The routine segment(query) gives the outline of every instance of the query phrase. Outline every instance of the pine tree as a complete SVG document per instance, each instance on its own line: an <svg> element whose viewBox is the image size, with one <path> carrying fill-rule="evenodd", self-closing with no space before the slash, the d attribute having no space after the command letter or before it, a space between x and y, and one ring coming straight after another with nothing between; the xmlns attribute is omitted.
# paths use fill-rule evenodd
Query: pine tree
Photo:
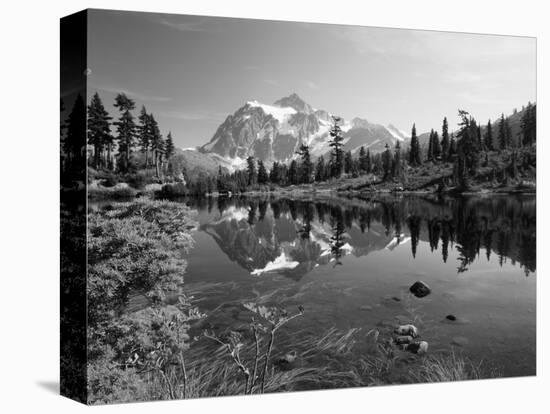
<svg viewBox="0 0 550 414"><path fill-rule="evenodd" d="M104 150L110 145L112 145L112 138L110 128L110 122L111 118L105 108L97 92L93 96L88 107L88 143L94 147L94 168L105 166L103 155Z"/></svg>
<svg viewBox="0 0 550 414"><path fill-rule="evenodd" d="M247 181L248 179L247 185L250 186L256 184L257 180L257 175L256 164L254 158L251 156L249 156L246 161L247 161Z"/></svg>
<svg viewBox="0 0 550 414"><path fill-rule="evenodd" d="M455 165L455 170L460 188L465 189L469 188L469 177L477 169L479 160L478 131L476 122L465 110L459 110L459 116L461 119L459 132L457 134L458 139L457 146L457 152L458 156Z"/></svg>
<svg viewBox="0 0 550 414"><path fill-rule="evenodd" d="M320 156L317 161L316 167L315 170L315 181L320 182L325 181L326 179L326 167L325 163L324 158L323 156Z"/></svg>
<svg viewBox="0 0 550 414"><path fill-rule="evenodd" d="M448 122L446 116L443 121L442 130L441 150L442 154L442 160L446 162L449 158L450 141L449 137L448 128Z"/></svg>
<svg viewBox="0 0 550 414"><path fill-rule="evenodd" d="M309 146L302 144L297 154L300 155L301 159L300 171L299 178L300 182L305 183L310 183L313 172L313 164L310 157Z"/></svg>
<svg viewBox="0 0 550 414"><path fill-rule="evenodd" d="M84 100L79 93L76 98L72 109L67 121L67 134L63 143L63 147L66 163L63 167L67 170L76 170L82 168L86 142L86 134L83 128L86 124L86 106Z"/></svg>
<svg viewBox="0 0 550 414"><path fill-rule="evenodd" d="M369 160L367 157L367 153L365 150L364 146L360 146L359 157L359 169L360 173L368 173L369 165Z"/></svg>
<svg viewBox="0 0 550 414"><path fill-rule="evenodd" d="M175 148L171 132L169 132L166 138L165 152L165 156L168 161L175 153Z"/></svg>
<svg viewBox="0 0 550 414"><path fill-rule="evenodd" d="M269 175L269 179L271 183L276 184L280 184L280 164L276 161L272 164L272 168Z"/></svg>
<svg viewBox="0 0 550 414"><path fill-rule="evenodd" d="M262 160L258 160L258 183L261 184L267 184L269 180L269 177L266 169Z"/></svg>
<svg viewBox="0 0 550 414"><path fill-rule="evenodd" d="M149 165L149 149L151 144L153 132L153 128L150 117L146 110L145 106L142 106L139 116L138 115L139 124L137 128L138 139L141 150L145 156L145 168L147 169Z"/></svg>
<svg viewBox="0 0 550 414"><path fill-rule="evenodd" d="M506 124L504 116L502 113L499 123L498 135L499 149L502 150L506 148L507 148L507 141Z"/></svg>
<svg viewBox="0 0 550 414"><path fill-rule="evenodd" d="M342 131L338 123L341 122L341 118L337 116L332 116L333 121L333 125L330 131L331 140L329 141L329 145L332 149L332 159L331 157L332 175L334 177L340 177L342 173L344 165L343 142L343 136Z"/></svg>
<svg viewBox="0 0 550 414"><path fill-rule="evenodd" d="M148 115L150 125L151 133L150 147L153 155L153 159L157 178L160 177L160 165L162 161L162 157L164 153L164 141L159 128L157 121L155 119L153 114Z"/></svg>
<svg viewBox="0 0 550 414"><path fill-rule="evenodd" d="M490 119L487 124L484 140L486 150L489 151L493 151L494 149L492 126Z"/></svg>
<svg viewBox="0 0 550 414"><path fill-rule="evenodd" d="M291 185L295 185L299 183L298 170L298 166L296 160L292 160L289 167L288 171L288 175L287 182Z"/></svg>
<svg viewBox="0 0 550 414"><path fill-rule="evenodd" d="M434 144L434 130L432 129L430 133L428 146L427 159L429 161L434 161L434 150L433 152Z"/></svg>
<svg viewBox="0 0 550 414"><path fill-rule="evenodd" d="M391 176L392 162L392 157L390 149L388 144L386 142L385 149L385 150L382 155L383 180L384 179L385 180Z"/></svg>
<svg viewBox="0 0 550 414"><path fill-rule="evenodd" d="M527 106L523 111L521 119L521 124L522 142L524 146L530 146L536 142L536 105L529 102Z"/></svg>
<svg viewBox="0 0 550 414"><path fill-rule="evenodd" d="M352 172L353 166L353 157L351 151L347 151L344 156L344 171L346 174L350 174Z"/></svg>
<svg viewBox="0 0 550 414"><path fill-rule="evenodd" d="M416 134L416 129L415 124L413 124L411 136L411 142L410 146L411 146L410 150L409 163L410 165L415 166L421 165L421 161L420 146L418 138Z"/></svg>
<svg viewBox="0 0 550 414"><path fill-rule="evenodd" d="M450 138L449 155L449 160L453 160L457 153L457 144L453 134L452 133Z"/></svg>
<svg viewBox="0 0 550 414"><path fill-rule="evenodd" d="M135 107L135 102L123 93L119 93L116 97L114 106L118 108L121 114L121 115L118 121L113 124L116 125L118 134L117 138L118 144L119 154L121 161L121 168L123 171L127 171L129 167L130 157L131 152L135 144L134 140L136 133L136 125L134 121L134 117L131 112Z"/></svg>

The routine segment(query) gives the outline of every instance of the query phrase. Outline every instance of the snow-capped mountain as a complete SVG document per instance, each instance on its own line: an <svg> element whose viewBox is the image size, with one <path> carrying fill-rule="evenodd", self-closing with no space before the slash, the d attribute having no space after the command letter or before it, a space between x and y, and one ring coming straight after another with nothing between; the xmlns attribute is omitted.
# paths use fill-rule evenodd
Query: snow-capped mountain
<svg viewBox="0 0 550 414"><path fill-rule="evenodd" d="M242 164L248 156L252 156L269 164L275 161L287 162L296 157L296 152L301 144L309 144L312 155L317 156L325 155L330 151L329 142L329 131L332 124L331 113L325 110L317 110L294 93L289 96L280 99L269 105L254 100L247 102L233 114L228 116L218 128L209 142L200 148L200 152L220 156L236 167ZM376 152L384 150L386 144L393 146L396 142L408 139L407 135L392 125L385 127L360 118L355 118L350 121L342 122L341 127L344 133L345 150L357 151L362 146Z"/></svg>

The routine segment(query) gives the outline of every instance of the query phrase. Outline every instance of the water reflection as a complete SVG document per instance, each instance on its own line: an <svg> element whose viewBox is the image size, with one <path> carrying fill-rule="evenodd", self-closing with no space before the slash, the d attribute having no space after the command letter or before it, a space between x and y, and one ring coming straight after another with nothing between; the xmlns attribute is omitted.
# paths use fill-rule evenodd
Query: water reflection
<svg viewBox="0 0 550 414"><path fill-rule="evenodd" d="M329 199L323 200L293 200L286 198L256 198L242 197L189 199L186 203L202 212L200 229L211 235L230 259L255 275L273 272L298 280L318 265L330 264L336 266L344 264L343 258L349 254L359 257L381 249L391 250L410 241L411 256L416 257L419 242L428 242L431 252L440 256L442 261L447 262L450 247L458 252L457 272L462 273L483 256L489 259L496 254L500 265L508 261L519 264L527 276L536 270L536 202L534 197L491 196L436 199L420 197L390 197L368 200Z"/></svg>

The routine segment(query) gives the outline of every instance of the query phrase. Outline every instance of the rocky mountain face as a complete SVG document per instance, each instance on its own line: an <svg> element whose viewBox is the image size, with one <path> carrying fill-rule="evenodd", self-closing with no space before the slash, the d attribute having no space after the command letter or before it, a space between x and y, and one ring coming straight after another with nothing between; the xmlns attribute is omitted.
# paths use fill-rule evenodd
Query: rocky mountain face
<svg viewBox="0 0 550 414"><path fill-rule="evenodd" d="M330 151L329 142L329 133L332 123L331 112L315 109L294 93L289 96L280 99L269 105L254 101L249 101L226 119L218 128L210 141L198 149L202 154L215 154L236 167L243 164L249 155L269 164L275 161L287 162L296 157L296 152L301 144L309 144L311 153L315 156L325 155ZM397 142L409 139L404 133L392 125L386 126L371 123L364 119L355 118L348 122L344 121L341 126L344 133L345 150L357 151L362 145L374 152L382 151L387 143L392 146Z"/></svg>

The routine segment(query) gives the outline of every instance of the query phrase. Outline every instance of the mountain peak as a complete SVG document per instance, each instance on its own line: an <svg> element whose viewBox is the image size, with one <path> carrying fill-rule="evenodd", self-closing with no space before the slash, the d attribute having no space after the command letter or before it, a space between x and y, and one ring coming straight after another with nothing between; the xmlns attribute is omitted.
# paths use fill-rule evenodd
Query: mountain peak
<svg viewBox="0 0 550 414"><path fill-rule="evenodd" d="M274 105L281 107L290 107L294 109L299 112L312 113L314 109L300 97L297 93L293 92L293 93L286 97L284 97L274 102Z"/></svg>

